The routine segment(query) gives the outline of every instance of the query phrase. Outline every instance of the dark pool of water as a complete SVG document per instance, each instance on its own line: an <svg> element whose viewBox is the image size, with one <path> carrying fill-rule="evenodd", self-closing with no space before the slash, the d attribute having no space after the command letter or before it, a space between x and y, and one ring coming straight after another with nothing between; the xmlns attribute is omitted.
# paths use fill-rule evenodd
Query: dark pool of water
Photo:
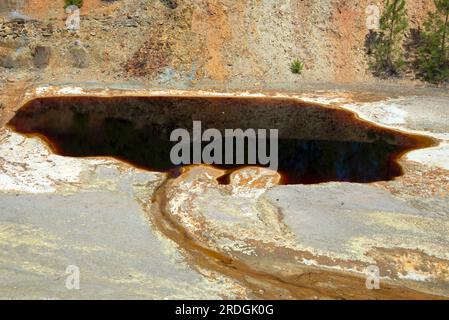
<svg viewBox="0 0 449 320"><path fill-rule="evenodd" d="M226 129L279 129L279 171L282 175L284 184L307 184L333 181L366 182L390 180L403 174L397 159L407 151L432 145L433 141L429 138L406 134L378 127L357 119L352 113L311 104L302 104L289 100L269 99L179 98L155 98L121 97L116 98L68 97L62 98L49 98L33 100L20 109L8 125L18 132L29 135L38 134L47 141L56 154L73 157L108 156L120 159L138 167L154 171L168 171L175 175L179 168L170 162L170 150L176 142L170 142L169 137L172 130L178 128L191 129L193 120L202 120L204 130L209 128ZM229 171L245 165L215 165ZM228 177L223 177L220 181L225 184Z"/></svg>

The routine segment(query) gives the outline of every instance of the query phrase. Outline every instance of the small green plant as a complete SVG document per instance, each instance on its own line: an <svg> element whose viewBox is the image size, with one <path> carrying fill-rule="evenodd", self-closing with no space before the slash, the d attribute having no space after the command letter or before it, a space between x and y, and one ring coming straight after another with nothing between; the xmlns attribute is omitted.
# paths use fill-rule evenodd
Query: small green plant
<svg viewBox="0 0 449 320"><path fill-rule="evenodd" d="M385 6L386 8L381 18L380 25L380 30L375 40L373 50L373 61L370 62L370 66L375 76L384 77L398 75L401 69L404 64L403 59L403 54L402 41L406 30L408 26L408 21L407 17L406 4L405 0L386 0Z"/></svg>
<svg viewBox="0 0 449 320"><path fill-rule="evenodd" d="M65 3L64 8L67 8L69 6L74 5L78 7L79 8L81 8L83 4L83 0L65 0Z"/></svg>
<svg viewBox="0 0 449 320"><path fill-rule="evenodd" d="M304 67L304 65L300 60L296 59L291 63L290 68L291 72L295 74L301 74Z"/></svg>
<svg viewBox="0 0 449 320"><path fill-rule="evenodd" d="M422 42L419 51L419 64L420 74L423 78L425 80L432 83L440 83L445 81L449 81L449 50L448 46L449 42L449 0L434 0L436 9L435 12L430 13L424 25L422 36Z"/></svg>

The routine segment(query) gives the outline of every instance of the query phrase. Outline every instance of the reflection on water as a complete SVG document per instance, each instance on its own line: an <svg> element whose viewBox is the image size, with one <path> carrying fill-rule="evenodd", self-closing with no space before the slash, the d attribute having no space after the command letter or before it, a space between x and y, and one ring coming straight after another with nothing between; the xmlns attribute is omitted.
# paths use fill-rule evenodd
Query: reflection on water
<svg viewBox="0 0 449 320"><path fill-rule="evenodd" d="M279 170L282 174L284 184L315 183L334 181L367 182L392 179L402 174L397 158L406 151L433 144L429 139L384 129L362 122L346 111L332 110L314 105L300 105L287 100L282 101L266 99L242 99L156 98L98 98L81 97L77 98L46 98L32 101L23 107L8 124L19 133L42 135L55 152L64 156L82 157L89 156L112 156L148 170L177 172L177 168L170 162L170 151L175 142L170 142L169 138L171 131L177 128L191 129L192 120L201 120L206 126L202 129L216 128L222 131L226 128L279 129ZM231 169L244 165L216 165L220 168ZM220 181L226 184L226 176Z"/></svg>

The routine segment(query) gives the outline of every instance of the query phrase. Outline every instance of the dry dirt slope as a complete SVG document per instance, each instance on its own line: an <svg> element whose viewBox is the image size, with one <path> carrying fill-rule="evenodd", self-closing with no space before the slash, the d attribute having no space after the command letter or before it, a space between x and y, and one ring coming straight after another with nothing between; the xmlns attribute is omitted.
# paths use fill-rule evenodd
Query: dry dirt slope
<svg viewBox="0 0 449 320"><path fill-rule="evenodd" d="M76 34L69 34L64 27L65 15L62 1L38 0L23 0L23 6L17 0L8 2L10 7L2 10L4 15L15 6L22 12L38 21L25 23L28 34L22 35L15 24L9 27L16 30L19 36L10 40L6 32L0 40L0 46L10 48L1 54L6 55L23 46L30 50L29 58L35 46L40 45L51 46L52 52L49 69L39 71L43 80L100 80L134 78L139 80L182 81L210 80L222 82L235 81L248 82L289 83L301 81L352 82L372 80L367 67L364 43L367 32L365 7L377 2L369 0L238 0L194 0L187 1L145 0L119 0L115 1L85 0L81 12L81 30ZM87 51L90 62L86 70L74 70L68 54L70 46L76 39L80 39ZM432 0L408 1L408 9L412 28L421 22L432 5ZM289 64L296 58L303 60L306 66L304 74L300 78L291 74ZM34 67L30 63L22 67L28 72ZM25 44L13 42L20 38L25 38ZM3 22L2 28L9 23ZM47 31L51 24L51 33Z"/></svg>

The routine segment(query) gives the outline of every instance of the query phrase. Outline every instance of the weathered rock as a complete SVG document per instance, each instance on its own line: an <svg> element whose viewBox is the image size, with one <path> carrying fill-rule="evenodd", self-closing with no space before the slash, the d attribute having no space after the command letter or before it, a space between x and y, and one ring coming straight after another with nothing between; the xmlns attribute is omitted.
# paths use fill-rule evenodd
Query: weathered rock
<svg viewBox="0 0 449 320"><path fill-rule="evenodd" d="M12 29L8 26L5 26L2 31L3 31L3 34L8 35L12 33Z"/></svg>
<svg viewBox="0 0 449 320"><path fill-rule="evenodd" d="M371 186L341 183L333 183L314 186L273 186L277 180L275 176L253 169L247 169L235 172L231 177L230 186L219 185L216 180L223 172L205 167L192 167L159 192L164 192L166 204L162 209L195 243L233 261L240 261L255 272L262 272L295 284L294 279L305 272L304 268L315 267L339 270L363 277L366 269L373 265L379 268L384 282L439 295L445 295L449 290L449 256L447 252L449 245L449 219L434 213L420 211L393 197L387 192ZM333 279L331 283L336 293L326 292L330 296L342 298L352 295L345 288L348 283ZM360 287L355 289L360 296L370 297L371 293ZM379 291L380 297L388 292ZM399 297L392 294L390 298Z"/></svg>
<svg viewBox="0 0 449 320"><path fill-rule="evenodd" d="M24 22L29 20L29 17L16 11L14 11L9 14L9 20L13 22Z"/></svg>
<svg viewBox="0 0 449 320"><path fill-rule="evenodd" d="M28 139L1 128L0 192L0 284L0 299L19 297L33 299L87 299L106 298L175 299L246 298L245 290L234 281L219 274L207 272L210 278L189 266L177 250L176 245L163 238L149 224L141 203L146 202L153 191L164 178L163 174L146 172L132 168L117 161L94 159L72 159L53 155L39 139ZM80 290L67 290L66 285L66 268L72 264L80 269ZM22 171L21 166L29 167L29 172Z"/></svg>
<svg viewBox="0 0 449 320"><path fill-rule="evenodd" d="M283 279L278 288L262 287L266 291L277 292L286 283L303 287L303 293L289 292L289 296L305 298L317 293L320 297L346 298L357 292L358 297L373 298L400 298L405 293L389 291L392 284L424 292L443 295L449 291L449 258L445 248L449 247L449 220L430 213L421 212L394 198L386 192L370 186L339 183L314 186L273 186L279 179L274 175L256 168L239 170L231 176L229 185L219 185L215 179L224 173L219 170L201 166L188 169L179 177L158 191L157 201L164 204L161 210L192 241L204 248L205 260L212 251L222 260L239 261L246 265L238 271L249 274L259 273L270 274L277 279ZM310 267L344 271L353 274L354 279L363 276L366 269L373 265L379 268L381 277L386 277L383 284L386 291L371 292L365 288L363 282L354 287L350 274L345 281L329 274L308 270ZM316 292L315 284L309 283L300 277L305 272L315 273L312 278L329 282L333 290ZM239 268L237 262L233 268Z"/></svg>
<svg viewBox="0 0 449 320"><path fill-rule="evenodd" d="M128 19L125 23L125 26L128 27L138 27L139 25L140 24L136 21L132 19Z"/></svg>

